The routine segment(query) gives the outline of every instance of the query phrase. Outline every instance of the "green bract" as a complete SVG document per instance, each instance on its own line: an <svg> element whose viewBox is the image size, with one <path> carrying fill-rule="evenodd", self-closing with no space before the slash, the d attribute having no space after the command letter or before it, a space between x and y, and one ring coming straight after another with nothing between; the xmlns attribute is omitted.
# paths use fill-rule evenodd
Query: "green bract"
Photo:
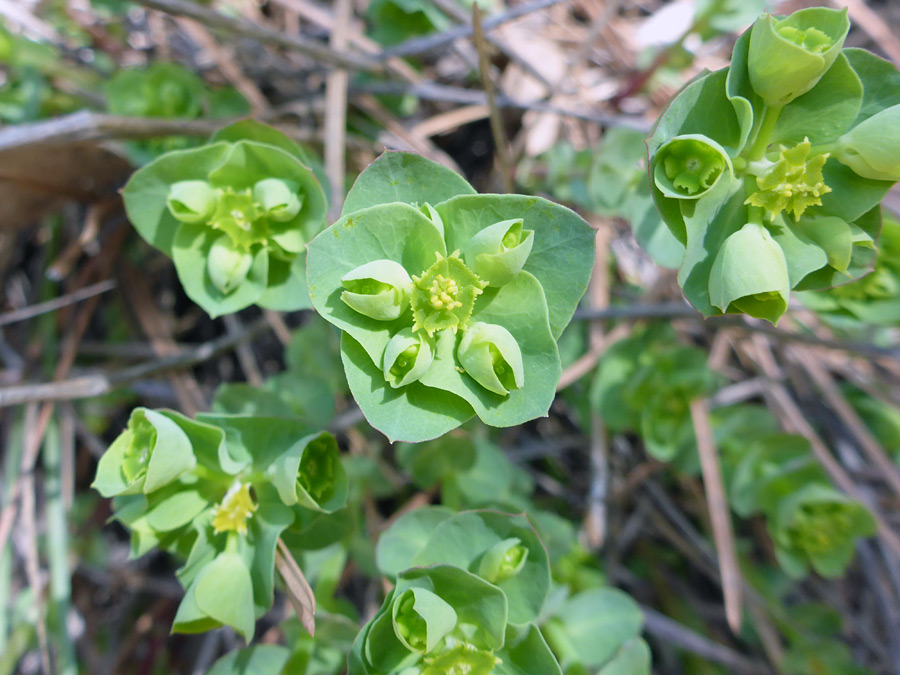
<svg viewBox="0 0 900 675"><path fill-rule="evenodd" d="M151 244L172 257L180 280L188 296L213 316L234 312L252 304L283 311L308 307L304 254L306 243L323 227L326 208L326 196L304 150L275 130L246 120L219 131L206 146L167 153L136 172L123 191L127 211L138 232Z"/></svg>
<svg viewBox="0 0 900 675"><path fill-rule="evenodd" d="M375 553L380 571L397 581L377 615L362 629L351 651L349 674L358 675L407 672L434 675L450 673L512 674L538 672L550 675L561 673L557 662L537 628L532 624L545 601L550 583L548 555L526 517L485 511L455 513L442 507L425 507L402 516L381 536Z"/></svg>
<svg viewBox="0 0 900 675"><path fill-rule="evenodd" d="M229 624L248 640L252 639L256 619L272 607L276 545L281 537L303 529L312 517L344 508L348 494L348 482L334 437L315 431L302 422L283 418L237 415L199 414L196 421L171 411L155 411L139 408L132 414L128 427L101 458L94 487L105 496L114 496L114 517L130 530L133 555L141 555L156 546L176 554L187 560L177 574L186 591L174 619L173 632L195 633Z"/></svg>
<svg viewBox="0 0 900 675"><path fill-rule="evenodd" d="M686 86L664 112L648 142L652 194L667 227L684 247L678 278L687 299L706 316L738 311L774 322L787 310L790 291L823 289L861 277L871 269L881 222L880 203L892 182L900 178L900 132L900 73L890 64L860 49L842 49L849 25L846 12L815 7L783 18L764 15L736 42L730 68L703 75Z"/></svg>
<svg viewBox="0 0 900 675"><path fill-rule="evenodd" d="M458 174L420 157L403 153L386 153L363 172L349 193L341 219L310 242L307 266L310 295L316 311L343 331L342 355L351 391L370 423L392 439L420 441L440 436L475 415L493 426L513 426L547 413L561 369L556 342L585 289L593 261L593 230L575 213L540 198L515 195L478 195Z"/></svg>

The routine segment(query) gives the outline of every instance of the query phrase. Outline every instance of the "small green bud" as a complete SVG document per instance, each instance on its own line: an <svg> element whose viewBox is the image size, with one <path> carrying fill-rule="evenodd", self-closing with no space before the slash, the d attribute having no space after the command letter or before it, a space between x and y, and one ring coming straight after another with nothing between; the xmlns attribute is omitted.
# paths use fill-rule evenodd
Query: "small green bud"
<svg viewBox="0 0 900 675"><path fill-rule="evenodd" d="M424 588L407 589L394 600L391 608L394 631L399 640L410 650L425 654L433 650L448 633L456 626L457 618L455 610L444 600L434 593Z"/></svg>
<svg viewBox="0 0 900 675"><path fill-rule="evenodd" d="M478 575L493 584L498 584L518 574L526 563L529 553L528 549L524 546L519 538L508 538L497 543L483 554L478 570Z"/></svg>
<svg viewBox="0 0 900 675"><path fill-rule="evenodd" d="M174 218L180 222L195 224L207 222L215 211L217 203L216 191L205 181L199 180L189 180L174 183L170 186L166 204L169 211Z"/></svg>
<svg viewBox="0 0 900 675"><path fill-rule="evenodd" d="M278 222L286 222L291 220L300 212L302 205L302 200L296 191L296 187L293 187L286 182L276 178L269 178L258 181L253 187L252 192L253 198L260 206L263 212L271 219Z"/></svg>
<svg viewBox="0 0 900 675"><path fill-rule="evenodd" d="M412 286L412 280L404 268L395 261L385 259L369 262L345 274L340 281L346 290L342 292L341 299L354 310L375 320L388 321L396 319L406 311Z"/></svg>
<svg viewBox="0 0 900 675"><path fill-rule="evenodd" d="M712 267L709 279L710 303L724 312L742 312L754 317L765 319L773 323L786 311L791 287L784 252L765 227L754 223L748 223L725 240L719 250Z"/></svg>
<svg viewBox="0 0 900 675"><path fill-rule="evenodd" d="M457 352L457 359L466 372L478 383L490 391L505 396L511 391L522 387L524 382L524 369L520 347L510 332L500 325L476 322L468 329L460 342Z"/></svg>
<svg viewBox="0 0 900 675"><path fill-rule="evenodd" d="M770 220L785 210L791 212L797 221L809 206L821 205L821 196L832 191L824 182L823 169L829 154L821 154L808 158L811 148L808 137L804 141L789 149L781 146L779 160L757 176L757 186L759 190L748 197L744 203L764 208Z"/></svg>
<svg viewBox="0 0 900 675"><path fill-rule="evenodd" d="M729 156L722 146L706 136L695 134L674 137L660 147L656 154L653 175L655 185L665 196L677 199L698 199L707 194L725 173L733 176L733 167Z"/></svg>
<svg viewBox="0 0 900 675"><path fill-rule="evenodd" d="M431 340L421 331L414 332L411 328L404 328L393 336L386 346L383 358L383 370L385 378L393 388L398 388L416 381L422 377L431 366L434 356L434 350Z"/></svg>
<svg viewBox="0 0 900 675"><path fill-rule="evenodd" d="M767 106L783 106L813 88L832 65L839 55L850 27L846 9L838 10L817 7L801 10L781 20L767 13L757 19L751 30L748 64L751 85Z"/></svg>
<svg viewBox="0 0 900 675"><path fill-rule="evenodd" d="M138 408L131 413L126 430L116 439L99 461L96 480L93 485L104 497L126 494L150 493L170 483L197 465L190 440L180 426L164 415L152 410Z"/></svg>
<svg viewBox="0 0 900 675"><path fill-rule="evenodd" d="M329 434L323 433L316 438L310 441L305 448L299 466L297 481L300 487L319 505L326 504L333 495L337 487L337 482L342 470L340 463L340 453L335 438Z"/></svg>
<svg viewBox="0 0 900 675"><path fill-rule="evenodd" d="M838 139L834 154L837 159L862 177L877 180L900 181L900 105L894 105L865 120Z"/></svg>
<svg viewBox="0 0 900 675"><path fill-rule="evenodd" d="M509 282L523 267L531 251L534 239L532 230L523 230L523 219L514 219L496 223L483 229L474 235L464 249L464 257L478 276L492 286L500 286Z"/></svg>
<svg viewBox="0 0 900 675"><path fill-rule="evenodd" d="M249 252L236 249L230 237L226 234L222 234L214 240L209 252L207 260L207 269L210 279L215 287L222 293L227 295L244 282L253 262L253 255Z"/></svg>

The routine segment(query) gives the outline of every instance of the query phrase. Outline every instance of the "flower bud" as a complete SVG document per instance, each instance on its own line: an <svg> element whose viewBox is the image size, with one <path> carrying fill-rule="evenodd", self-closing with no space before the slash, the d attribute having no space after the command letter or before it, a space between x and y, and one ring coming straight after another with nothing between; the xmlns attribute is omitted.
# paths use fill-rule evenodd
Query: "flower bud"
<svg viewBox="0 0 900 675"><path fill-rule="evenodd" d="M269 178L258 181L253 187L252 192L254 201L258 203L263 212L272 220L279 222L286 222L292 219L300 212L302 205L302 199L292 187L286 182L276 178Z"/></svg>
<svg viewBox="0 0 900 675"><path fill-rule="evenodd" d="M392 604L392 619L395 633L398 638L408 649L427 654L456 626L457 618L455 610L445 601L433 592L423 588L415 588L404 591Z"/></svg>
<svg viewBox="0 0 900 675"><path fill-rule="evenodd" d="M724 148L708 137L697 134L691 134L674 137L659 148L655 157L653 175L655 185L665 196L677 199L699 199L709 192L727 170L728 175L734 174L730 158Z"/></svg>
<svg viewBox="0 0 900 675"><path fill-rule="evenodd" d="M523 219L514 219L496 223L483 229L474 235L464 249L464 258L478 276L492 286L500 286L509 282L523 267L533 246L533 230L523 230Z"/></svg>
<svg viewBox="0 0 900 675"><path fill-rule="evenodd" d="M769 14L764 14L754 24L751 30L748 62L749 76L752 87L768 106L783 106L813 88L832 65L840 53L850 26L846 9L839 10L816 7L798 11L784 19L777 19Z"/></svg>
<svg viewBox="0 0 900 675"><path fill-rule="evenodd" d="M457 358L460 364L471 377L482 386L495 393L505 396L512 390L522 388L524 381L524 371L521 350L515 339L507 329L499 325L476 322L467 330L458 347Z"/></svg>
<svg viewBox="0 0 900 675"><path fill-rule="evenodd" d="M483 554L478 570L478 575L493 584L498 584L518 574L523 568L528 557L529 551L518 538L508 538L497 543Z"/></svg>
<svg viewBox="0 0 900 675"><path fill-rule="evenodd" d="M773 323L786 311L791 287L784 252L765 227L754 223L748 223L725 240L717 254L710 273L709 282L710 303L724 312L742 312L754 317L765 319Z"/></svg>
<svg viewBox="0 0 900 675"><path fill-rule="evenodd" d="M210 248L207 260L207 268L210 279L215 287L223 294L227 294L243 283L247 276L253 261L253 255L248 251L237 250L228 234L223 234L216 238Z"/></svg>
<svg viewBox="0 0 900 675"><path fill-rule="evenodd" d="M900 105L894 105L865 120L842 136L836 143L834 155L839 161L848 166L860 176L875 180L885 180L894 182L900 180Z"/></svg>
<svg viewBox="0 0 900 675"><path fill-rule="evenodd" d="M174 183L170 186L166 204L169 211L174 218L180 222L195 224L196 223L204 223L210 219L216 210L217 200L216 192L206 181L198 180L189 180Z"/></svg>
<svg viewBox="0 0 900 675"><path fill-rule="evenodd" d="M422 331L414 331L410 328L404 328L392 337L385 349L383 357L383 370L385 378L393 388L398 388L416 381L421 378L430 367L434 357L434 351L430 339L426 337Z"/></svg>
<svg viewBox="0 0 900 675"><path fill-rule="evenodd" d="M344 275L341 280L343 286L346 290L342 292L341 299L354 310L375 320L388 321L396 319L404 313L409 305L409 294L412 288L412 280L402 265L391 260L383 259L367 263Z"/></svg>

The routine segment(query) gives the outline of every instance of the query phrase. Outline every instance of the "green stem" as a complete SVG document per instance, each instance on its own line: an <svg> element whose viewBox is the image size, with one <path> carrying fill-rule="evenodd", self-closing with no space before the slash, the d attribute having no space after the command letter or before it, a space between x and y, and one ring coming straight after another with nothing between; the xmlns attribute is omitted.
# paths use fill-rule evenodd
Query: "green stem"
<svg viewBox="0 0 900 675"><path fill-rule="evenodd" d="M766 148L768 147L772 134L780 116L783 106L767 106L764 111L761 124L754 141L747 155L747 159L751 161L758 160L764 157Z"/></svg>

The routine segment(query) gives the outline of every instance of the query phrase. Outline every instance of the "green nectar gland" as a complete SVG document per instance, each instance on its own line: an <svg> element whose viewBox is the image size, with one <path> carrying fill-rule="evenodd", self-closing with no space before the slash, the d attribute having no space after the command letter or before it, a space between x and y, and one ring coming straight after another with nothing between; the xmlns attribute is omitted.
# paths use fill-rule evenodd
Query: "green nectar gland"
<svg viewBox="0 0 900 675"><path fill-rule="evenodd" d="M807 137L803 142L789 149L782 146L778 161L756 177L758 190L748 197L745 204L764 208L771 220L783 211L790 211L797 221L807 208L814 205L821 205L821 196L832 191L825 183L822 170L829 155L825 153L808 158L811 147L810 141Z"/></svg>
<svg viewBox="0 0 900 675"><path fill-rule="evenodd" d="M411 305L414 317L414 330L423 330L431 337L435 331L449 328L454 332L460 329L465 329L471 316L476 298L481 294L486 284L462 262L457 251L445 258L438 252L436 262L419 277L413 277L414 286L411 296Z"/></svg>

